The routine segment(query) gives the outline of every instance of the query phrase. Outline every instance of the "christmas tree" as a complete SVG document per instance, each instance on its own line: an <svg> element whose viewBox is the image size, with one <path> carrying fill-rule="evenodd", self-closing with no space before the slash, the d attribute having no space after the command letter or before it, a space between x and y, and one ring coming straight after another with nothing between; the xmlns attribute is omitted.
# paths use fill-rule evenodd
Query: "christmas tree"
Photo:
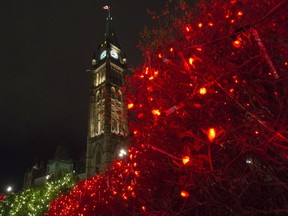
<svg viewBox="0 0 288 216"><path fill-rule="evenodd" d="M127 107L131 114L130 123L132 138L128 157L122 160L115 161L107 173L79 183L74 190L51 203L49 215L153 215L286 215L288 211L288 115L288 79L287 17L288 1L284 0L233 0L224 2L219 0L203 1L191 5L183 1L169 1L160 16L151 12L157 26L151 29L144 29L140 46L144 53L145 61L128 81Z"/></svg>

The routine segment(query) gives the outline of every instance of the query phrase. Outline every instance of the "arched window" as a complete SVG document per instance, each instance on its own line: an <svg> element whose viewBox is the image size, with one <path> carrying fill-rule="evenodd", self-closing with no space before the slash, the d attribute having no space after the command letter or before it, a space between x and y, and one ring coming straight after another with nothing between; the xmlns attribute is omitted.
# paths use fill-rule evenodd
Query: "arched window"
<svg viewBox="0 0 288 216"><path fill-rule="evenodd" d="M104 101L102 107L101 105L100 116L100 129L101 129L100 133L104 133L104 125L105 127L104 122L104 109L105 105L104 107Z"/></svg>
<svg viewBox="0 0 288 216"><path fill-rule="evenodd" d="M123 102L123 98L122 91L120 90L118 90L118 101Z"/></svg>
<svg viewBox="0 0 288 216"><path fill-rule="evenodd" d="M104 69L102 72L102 81L103 83L106 79L106 75Z"/></svg>
<svg viewBox="0 0 288 216"><path fill-rule="evenodd" d="M98 103L100 99L99 96L100 92L99 94L99 89L96 93L96 103Z"/></svg>
<svg viewBox="0 0 288 216"><path fill-rule="evenodd" d="M90 112L90 117L91 115L90 120L90 135L91 137L95 136L95 125L96 127L95 122L96 124L95 119L95 118L94 114L95 116L95 112L94 110L96 109L92 108Z"/></svg>
<svg viewBox="0 0 288 216"><path fill-rule="evenodd" d="M99 73L96 73L95 85L97 85L95 86L99 85Z"/></svg>
<svg viewBox="0 0 288 216"><path fill-rule="evenodd" d="M123 132L124 115L123 110L123 102L122 104L123 98L122 92L119 88L118 93L117 101L118 117L118 125L117 125L119 133L122 134Z"/></svg>
<svg viewBox="0 0 288 216"><path fill-rule="evenodd" d="M117 83L121 86L122 86L122 82L121 73L118 72L117 75Z"/></svg>
<svg viewBox="0 0 288 216"><path fill-rule="evenodd" d="M99 165L97 166L101 165L101 158L102 160L101 156L102 155L101 152L100 146L98 149L97 147L96 158L96 165Z"/></svg>
<svg viewBox="0 0 288 216"><path fill-rule="evenodd" d="M99 93L99 102L102 100L103 96L103 91L102 89Z"/></svg>
<svg viewBox="0 0 288 216"><path fill-rule="evenodd" d="M117 120L118 122L117 113L117 106L116 91L114 87L111 87L111 132L117 133Z"/></svg>
<svg viewBox="0 0 288 216"><path fill-rule="evenodd" d="M115 88L113 87L111 87L111 99L115 99Z"/></svg>
<svg viewBox="0 0 288 216"><path fill-rule="evenodd" d="M104 91L102 90L100 94L100 101L101 101L99 105L99 133L104 133L104 120L105 104Z"/></svg>

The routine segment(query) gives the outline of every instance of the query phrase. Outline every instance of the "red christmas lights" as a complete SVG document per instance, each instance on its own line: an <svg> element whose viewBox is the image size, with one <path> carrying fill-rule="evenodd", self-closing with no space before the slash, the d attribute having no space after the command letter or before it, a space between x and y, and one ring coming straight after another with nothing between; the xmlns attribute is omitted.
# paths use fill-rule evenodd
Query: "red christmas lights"
<svg viewBox="0 0 288 216"><path fill-rule="evenodd" d="M180 195L182 196L180 197L187 198L190 196L188 192L186 191L181 191Z"/></svg>
<svg viewBox="0 0 288 216"><path fill-rule="evenodd" d="M162 16L172 18L158 28L151 30L148 42L140 45L147 57L143 67L139 68L128 81L129 88L134 90L128 96L128 106L134 117L130 122L130 129L132 133L131 144L128 157L120 161L115 161L106 173L81 182L68 195L61 195L58 200L52 201L48 215L160 215L268 215L287 214L287 183L288 179L287 152L288 133L287 129L288 119L287 62L288 50L284 39L288 37L288 31L285 24L287 19L287 0L251 1L246 0L226 1L214 0L209 4L201 0L193 9L181 0L170 14L166 9Z"/></svg>

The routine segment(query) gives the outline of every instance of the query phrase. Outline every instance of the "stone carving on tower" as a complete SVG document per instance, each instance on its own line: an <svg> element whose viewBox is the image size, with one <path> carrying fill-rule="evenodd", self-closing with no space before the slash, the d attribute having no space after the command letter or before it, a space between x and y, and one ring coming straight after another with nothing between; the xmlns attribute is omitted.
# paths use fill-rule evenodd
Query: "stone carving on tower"
<svg viewBox="0 0 288 216"><path fill-rule="evenodd" d="M106 26L105 35L103 43L99 45L97 52L94 55L92 60L91 75L91 84L89 109L88 130L86 157L86 174L88 178L96 174L104 172L105 170L117 156L121 148L127 148L127 136L128 132L127 113L124 101L123 88L125 85L125 79L127 72L126 58L124 52L122 51L114 30L112 22L112 18L109 10L109 14L106 21Z"/></svg>

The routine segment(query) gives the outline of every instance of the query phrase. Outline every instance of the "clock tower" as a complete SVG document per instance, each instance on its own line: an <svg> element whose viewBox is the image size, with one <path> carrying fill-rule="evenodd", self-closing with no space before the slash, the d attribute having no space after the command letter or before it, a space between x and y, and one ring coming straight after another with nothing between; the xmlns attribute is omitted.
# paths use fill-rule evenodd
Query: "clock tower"
<svg viewBox="0 0 288 216"><path fill-rule="evenodd" d="M112 18L109 13L106 22L105 34L103 43L99 45L97 52L93 55L91 70L91 84L89 109L88 130L86 156L86 174L88 178L96 174L104 172L106 168L110 165L114 158L118 157L119 152L123 152L127 147L127 137L128 131L127 114L124 101L123 88L125 85L125 77L127 73L126 58L117 39L112 22Z"/></svg>

